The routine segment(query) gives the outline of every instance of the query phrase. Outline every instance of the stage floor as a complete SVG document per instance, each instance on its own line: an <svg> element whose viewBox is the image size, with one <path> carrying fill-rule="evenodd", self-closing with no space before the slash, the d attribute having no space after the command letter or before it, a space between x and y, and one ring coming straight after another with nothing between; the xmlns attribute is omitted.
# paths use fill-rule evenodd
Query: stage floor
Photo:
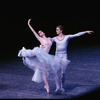
<svg viewBox="0 0 100 100"><path fill-rule="evenodd" d="M50 80L48 80L50 87L50 94L47 94L45 89L42 87L44 87L44 83L36 83L32 81L31 80L32 77L34 72L30 69L28 67L24 66L21 58L16 57L12 59L12 58L7 59L9 60L2 60L0 63L0 98L3 99L71 99L87 97L87 96L91 98L91 97L93 98L95 96L100 97L100 90L99 92L100 84L100 47L96 46L92 47L80 48L74 48L68 52L68 57L71 62L67 68L66 73L67 78L66 76L65 86L66 92L59 95L56 95L52 92L55 90L55 86L54 81Z"/></svg>

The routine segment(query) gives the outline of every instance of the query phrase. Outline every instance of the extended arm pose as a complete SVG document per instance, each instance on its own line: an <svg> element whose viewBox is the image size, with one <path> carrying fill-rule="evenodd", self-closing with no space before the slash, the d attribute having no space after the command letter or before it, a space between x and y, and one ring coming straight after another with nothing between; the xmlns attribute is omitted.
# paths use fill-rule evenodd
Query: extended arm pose
<svg viewBox="0 0 100 100"><path fill-rule="evenodd" d="M48 54L50 50L52 43L52 39L50 37L46 37L45 33L44 32L40 30L38 33L34 30L30 24L31 19L28 20L28 25L32 32L40 43L40 47L34 47L31 51L30 49L26 50L24 47L23 49L19 51L18 55L19 57L23 57L23 61L25 65L26 65L33 70L35 70L34 77L33 75L32 81L34 81L40 83L41 81L43 79L43 80L45 84L44 88L48 91L46 92L49 93L49 85L47 80L48 74L53 73L52 76L54 73L55 78L56 88L57 89L60 87L59 84L58 80L57 71L60 67L59 68L59 63L56 63L55 57L52 55ZM41 75L42 77L42 78L41 80Z"/></svg>
<svg viewBox="0 0 100 100"><path fill-rule="evenodd" d="M28 25L31 30L40 43L41 44L40 47L41 48L43 49L48 53L50 49L51 45L51 43L50 38L48 38L46 37L44 32L40 30L38 33L39 33L39 35L37 34L35 30L34 30L30 24L31 19L28 20ZM43 79L45 84L44 88L48 89L47 90L48 93L49 91L49 86L48 81L47 81L45 72L43 72L42 75L43 75Z"/></svg>
<svg viewBox="0 0 100 100"><path fill-rule="evenodd" d="M70 62L70 60L68 60L67 55L67 48L69 39L81 36L85 34L90 34L94 32L92 31L87 31L79 32L75 34L71 35L64 35L63 32L63 27L60 25L59 24L56 28L56 32L57 36L52 38L52 42L55 42L56 44L55 58L56 57L60 57L62 59L61 62L62 63L61 70L61 90L62 92L66 90L64 88L65 74L66 68L67 66Z"/></svg>
<svg viewBox="0 0 100 100"><path fill-rule="evenodd" d="M28 25L31 30L40 43L42 45L40 45L42 49L43 46L43 49L47 52L49 52L50 48L52 44L51 42L51 38L47 38L44 32L40 30L40 32L39 30L37 35L37 33L32 27L30 24L31 19L28 20ZM38 36L38 34L39 34L39 35Z"/></svg>

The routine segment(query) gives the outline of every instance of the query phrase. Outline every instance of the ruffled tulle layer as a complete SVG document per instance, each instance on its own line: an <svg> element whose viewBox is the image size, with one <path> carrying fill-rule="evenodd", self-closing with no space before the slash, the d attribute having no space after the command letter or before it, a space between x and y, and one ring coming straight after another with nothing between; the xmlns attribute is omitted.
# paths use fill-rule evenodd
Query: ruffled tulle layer
<svg viewBox="0 0 100 100"><path fill-rule="evenodd" d="M42 82L43 78L42 80L42 72L45 72L47 77L48 78L52 76L53 79L54 77L54 75L57 74L58 70L62 69L61 68L62 62L61 64L61 59L57 57L56 57L53 55L51 55L46 52L41 48L37 47L33 48L32 50L30 49L24 49L26 48L21 49L18 53L18 57L22 57L23 63L23 64L27 66L31 69L35 71L33 77L32 76L32 81L34 81L38 83ZM69 60L65 62L69 64L69 61Z"/></svg>

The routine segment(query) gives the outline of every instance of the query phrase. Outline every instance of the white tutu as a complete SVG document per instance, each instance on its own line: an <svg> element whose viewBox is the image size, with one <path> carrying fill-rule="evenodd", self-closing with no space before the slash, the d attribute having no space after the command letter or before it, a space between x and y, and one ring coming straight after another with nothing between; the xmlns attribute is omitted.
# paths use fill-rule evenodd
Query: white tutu
<svg viewBox="0 0 100 100"><path fill-rule="evenodd" d="M52 55L49 54L41 48L37 47L33 48L32 50L30 49L26 49L24 48L19 51L18 56L18 57L22 57L22 58L24 65L28 66L30 68L35 71L33 77L32 76L32 81L38 82L36 83L42 82L43 78L42 80L42 71L45 71L47 77L50 75L52 75L53 79L54 77L54 76L60 68L60 59L55 57L56 56Z"/></svg>
<svg viewBox="0 0 100 100"><path fill-rule="evenodd" d="M32 81L39 83L42 82L42 72L38 69L36 69L32 78Z"/></svg>

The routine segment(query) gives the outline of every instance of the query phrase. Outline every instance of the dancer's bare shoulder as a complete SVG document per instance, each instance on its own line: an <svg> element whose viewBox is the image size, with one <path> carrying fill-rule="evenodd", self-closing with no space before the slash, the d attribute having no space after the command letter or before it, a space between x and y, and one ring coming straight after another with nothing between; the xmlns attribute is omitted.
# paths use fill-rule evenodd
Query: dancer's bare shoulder
<svg viewBox="0 0 100 100"><path fill-rule="evenodd" d="M51 41L53 39L50 37L47 38Z"/></svg>

